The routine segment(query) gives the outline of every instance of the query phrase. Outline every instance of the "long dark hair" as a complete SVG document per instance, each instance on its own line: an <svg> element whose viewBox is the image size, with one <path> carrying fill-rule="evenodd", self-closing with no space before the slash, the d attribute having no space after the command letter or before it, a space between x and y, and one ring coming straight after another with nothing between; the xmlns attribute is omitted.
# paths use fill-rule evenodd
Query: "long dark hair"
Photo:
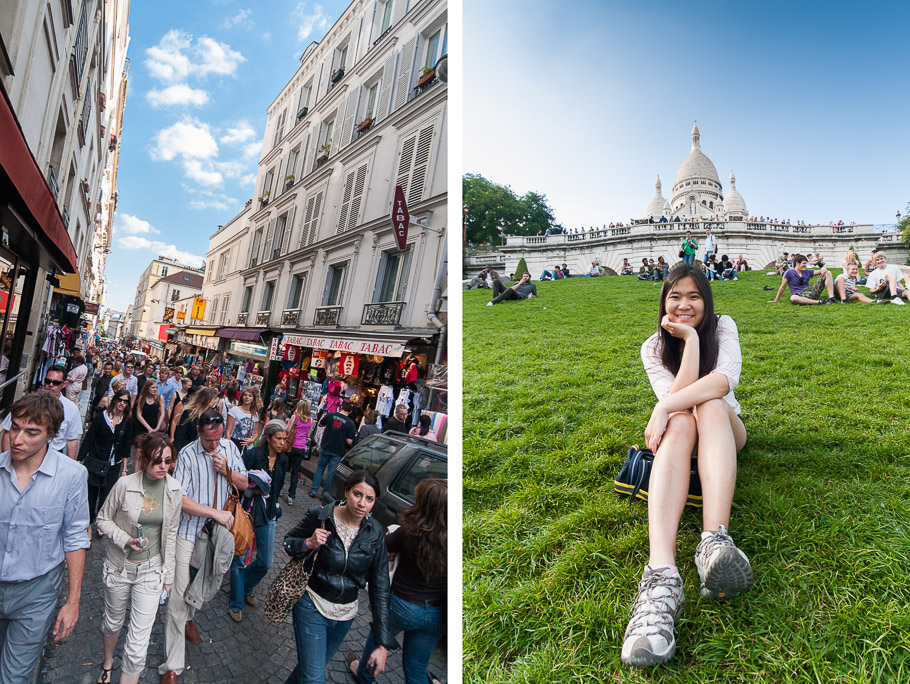
<svg viewBox="0 0 910 684"><path fill-rule="evenodd" d="M440 575L446 573L447 539L447 481L439 478L426 478L418 483L415 489L415 505L400 514L399 522L406 532L417 540L417 564L425 579L429 580L435 575Z"/></svg>
<svg viewBox="0 0 910 684"><path fill-rule="evenodd" d="M715 369L719 347L717 339L717 317L714 311L713 294L705 274L700 270L689 264L681 264L672 269L664 280L660 295L658 319L658 330L659 350L662 363L674 375L678 374L682 358L683 342L662 328L660 324L666 314L666 299L676 285L684 278L692 278L704 302L704 316L695 328L699 339L699 378L704 377Z"/></svg>

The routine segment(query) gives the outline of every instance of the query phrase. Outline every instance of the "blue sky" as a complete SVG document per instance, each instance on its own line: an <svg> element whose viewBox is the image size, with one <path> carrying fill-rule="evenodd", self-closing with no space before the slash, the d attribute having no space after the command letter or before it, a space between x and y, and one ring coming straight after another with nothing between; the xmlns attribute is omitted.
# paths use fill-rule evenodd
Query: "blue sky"
<svg viewBox="0 0 910 684"><path fill-rule="evenodd" d="M816 222L894 223L896 210L904 214L910 198L910 88L910 62L906 55L905 27L910 25L910 2L763 2L759 3L626 1L562 2L499 0L495 3L465 0L464 5L464 170L510 186L521 195L530 189L547 195L558 221L568 227L599 225L643 216L659 173L668 200L678 166L690 150L693 119L699 123L702 151L713 161L725 192L731 168L751 214Z"/></svg>
<svg viewBox="0 0 910 684"><path fill-rule="evenodd" d="M140 273L160 253L198 266L207 251L209 237L219 225L227 223L253 195L268 106L297 70L302 51L311 41L320 40L350 3L336 0L308 1L271 0L267 3L220 0L150 2L133 0L130 11L129 90L124 118L118 181L119 196L112 249L105 268L108 282L107 307L123 311L133 300Z"/></svg>

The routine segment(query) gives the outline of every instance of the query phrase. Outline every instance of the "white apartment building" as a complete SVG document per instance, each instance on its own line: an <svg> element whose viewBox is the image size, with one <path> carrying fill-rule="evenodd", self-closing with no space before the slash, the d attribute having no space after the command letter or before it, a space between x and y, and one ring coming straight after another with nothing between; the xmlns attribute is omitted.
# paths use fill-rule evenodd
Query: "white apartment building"
<svg viewBox="0 0 910 684"><path fill-rule="evenodd" d="M102 206L102 180L109 165L111 125L118 129L123 103L108 107L109 98L123 87L124 60L128 43L128 0L60 0L48 3L8 0L0 3L0 151L0 218L3 232L0 250L0 267L10 277L3 280L8 297L0 293L0 307L9 306L0 335L11 348L10 367L18 371L9 378L0 403L4 407L26 389L33 370L40 366L53 285L58 296L87 299L93 282L102 282L104 249L94 250ZM24 326L18 326L18 312L28 312ZM26 330L36 333L26 340Z"/></svg>
<svg viewBox="0 0 910 684"><path fill-rule="evenodd" d="M243 288L240 270L248 263L250 251L250 235L248 218L252 210L252 199L239 213L210 236L209 250L206 255L207 268L203 288L203 296L206 302L205 307L204 324L227 327L232 321L231 312L236 312L238 306L234 301Z"/></svg>
<svg viewBox="0 0 910 684"><path fill-rule="evenodd" d="M268 108L268 119L257 180L257 199L244 219L249 225L250 245L239 268L239 288L233 290L224 324L261 330L264 343L272 330L305 347L304 336L406 345L418 339L427 349L424 356L434 356L444 327L443 292L446 275L446 179L447 86L435 77L434 66L447 50L447 6L443 0L358 0L351 4L321 41L306 48L297 71ZM411 220L404 251L398 248L390 219L397 185L403 190ZM215 249L208 254L213 266L222 262Z"/></svg>
<svg viewBox="0 0 910 684"><path fill-rule="evenodd" d="M160 256L150 263L140 277L125 331L126 335L135 337L157 348L162 348L166 338L162 329L178 323L176 302L201 295L204 270L182 264L171 258Z"/></svg>

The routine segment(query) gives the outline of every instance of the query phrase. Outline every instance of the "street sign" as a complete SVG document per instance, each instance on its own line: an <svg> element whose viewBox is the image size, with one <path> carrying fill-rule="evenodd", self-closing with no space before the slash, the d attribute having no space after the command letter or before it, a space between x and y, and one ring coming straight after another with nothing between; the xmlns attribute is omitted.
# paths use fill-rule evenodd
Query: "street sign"
<svg viewBox="0 0 910 684"><path fill-rule="evenodd" d="M405 199L404 192L401 186L396 186L394 199L393 203L392 218L393 229L399 250L405 251L406 247L409 223L409 215Z"/></svg>
<svg viewBox="0 0 910 684"><path fill-rule="evenodd" d="M175 309L167 306L164 310L163 323L170 324L173 322Z"/></svg>
<svg viewBox="0 0 910 684"><path fill-rule="evenodd" d="M198 298L194 298L191 316L191 320L203 320L204 316L205 304L205 300L197 297Z"/></svg>

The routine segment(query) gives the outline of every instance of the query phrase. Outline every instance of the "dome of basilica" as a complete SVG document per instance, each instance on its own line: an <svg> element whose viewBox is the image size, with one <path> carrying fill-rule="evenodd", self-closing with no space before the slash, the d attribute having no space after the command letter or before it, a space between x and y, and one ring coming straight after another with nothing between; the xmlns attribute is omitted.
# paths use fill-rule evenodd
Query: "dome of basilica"
<svg viewBox="0 0 910 684"><path fill-rule="evenodd" d="M674 185L678 184L682 181L693 178L706 179L712 180L719 183L719 178L715 166L708 157L701 152L700 147L700 135L697 125L694 125L692 131L692 150L683 160L678 169Z"/></svg>

